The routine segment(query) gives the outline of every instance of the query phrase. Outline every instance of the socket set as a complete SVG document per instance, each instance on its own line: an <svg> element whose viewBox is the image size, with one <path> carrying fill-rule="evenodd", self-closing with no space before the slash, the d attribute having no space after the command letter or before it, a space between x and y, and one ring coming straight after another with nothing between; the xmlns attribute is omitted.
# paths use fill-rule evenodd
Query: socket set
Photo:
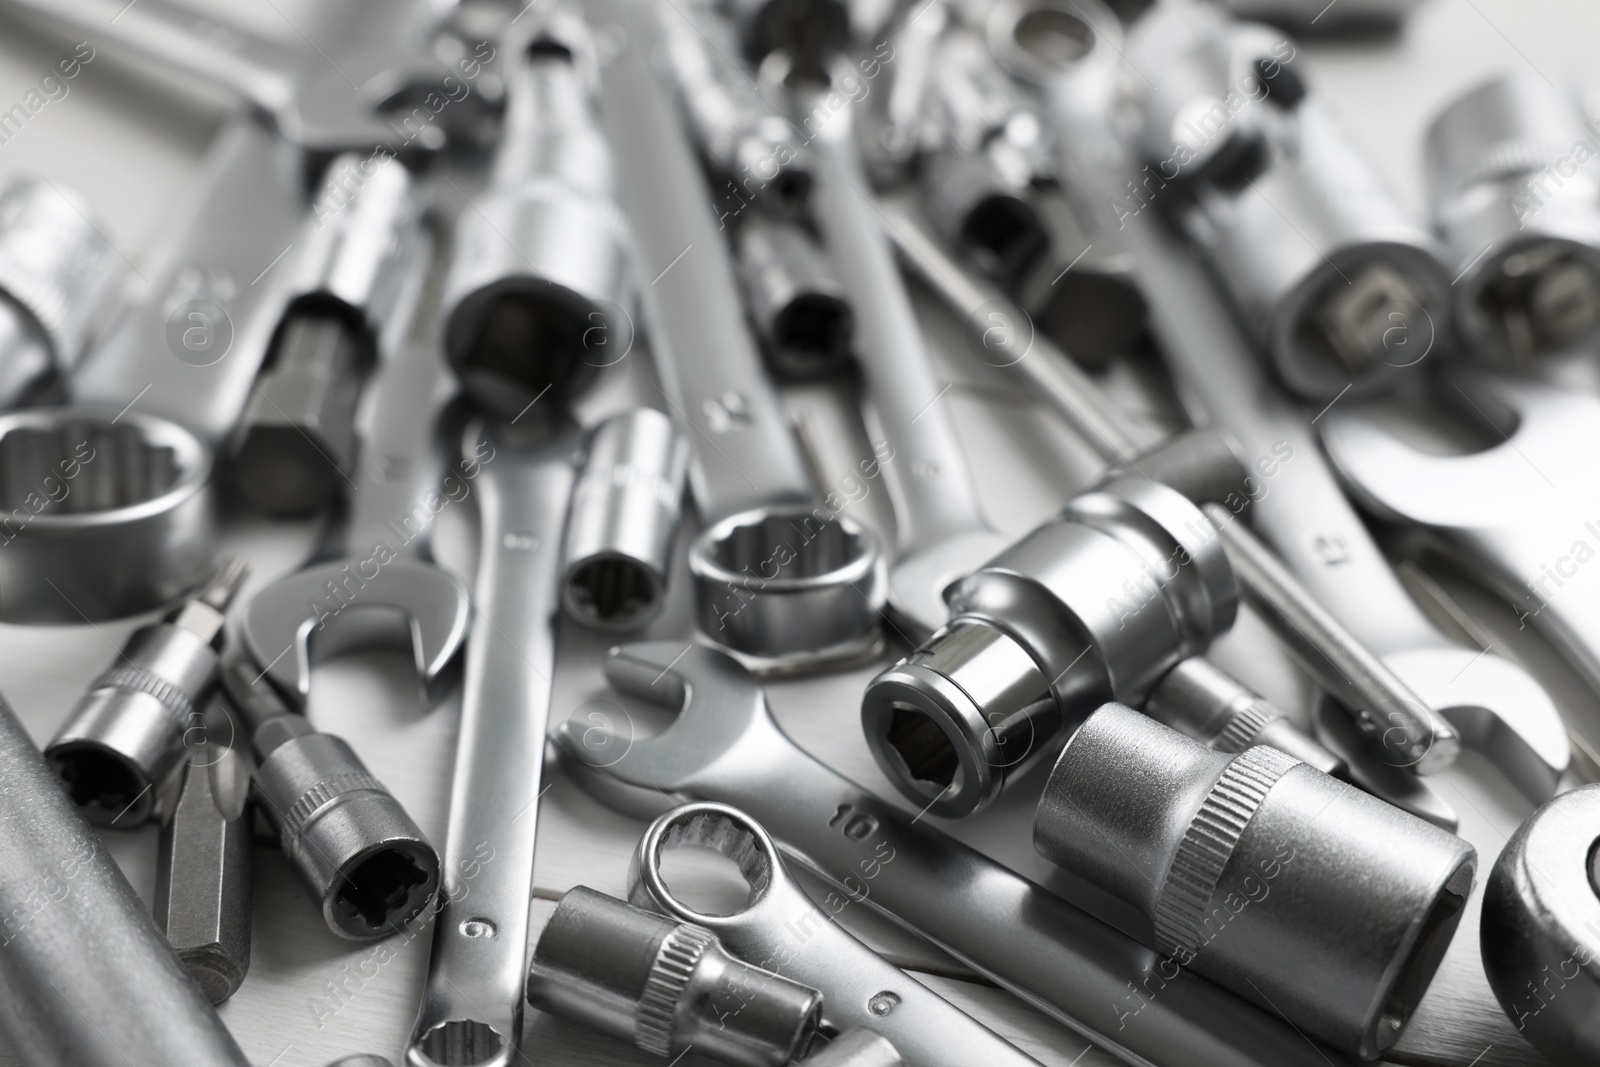
<svg viewBox="0 0 1600 1067"><path fill-rule="evenodd" d="M0 613L17 711L0 698L0 1064L384 1067L720 1063L743 1067L1590 1065L1600 1063L1600 582L1594 450L1600 449L1600 114L1579 87L1518 66L1480 76L1434 109L1415 145L1421 209L1395 194L1312 57L1332 47L1381 67L1426 17L1414 4L1091 0L371 0L267 13L289 28L167 0L0 0L0 25L48 65L0 120L0 143L77 144L58 116L76 85L142 115L196 117L210 138L148 249L126 255L93 175L0 170Z"/></svg>

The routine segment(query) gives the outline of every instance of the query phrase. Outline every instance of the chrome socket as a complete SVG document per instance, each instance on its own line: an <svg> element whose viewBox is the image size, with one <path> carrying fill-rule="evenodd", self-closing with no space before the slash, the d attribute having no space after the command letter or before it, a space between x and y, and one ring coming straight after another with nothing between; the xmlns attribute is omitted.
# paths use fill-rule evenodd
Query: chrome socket
<svg viewBox="0 0 1600 1067"><path fill-rule="evenodd" d="M97 825L130 828L144 824L155 808L159 788L178 767L187 748L205 742L205 711L219 678L224 611L248 570L242 561L233 559L193 598L186 601L163 621L135 631L111 665L92 684L44 752L47 760L87 819Z"/></svg>
<svg viewBox="0 0 1600 1067"><path fill-rule="evenodd" d="M574 490L565 541L562 603L567 614L585 625L604 632L625 633L646 625L663 607L672 561L671 553L680 521L690 450L669 417L653 409L641 408L609 418L593 435L584 469Z"/></svg>
<svg viewBox="0 0 1600 1067"><path fill-rule="evenodd" d="M352 940L372 940L396 933L432 901L440 883L438 854L398 801L370 772L346 742L332 734L318 733L305 717L289 712L275 692L248 665L231 664L224 676L228 693L249 726L258 763L254 783L265 813L280 833L281 846L320 909L325 922L333 933Z"/></svg>
<svg viewBox="0 0 1600 1067"><path fill-rule="evenodd" d="M1554 87L1542 77L1507 74L1477 86L1446 107L1431 123L1425 138L1425 172L1434 221L1448 249L1450 269L1456 276L1455 320L1465 346L1477 356L1503 368L1526 365L1547 352L1591 344L1600 331L1600 183L1588 166L1572 165L1575 147L1593 143L1595 127L1572 94Z"/></svg>
<svg viewBox="0 0 1600 1067"><path fill-rule="evenodd" d="M867 743L881 769L904 794L937 816L967 816L994 801L1010 779L1054 751L1063 737L1104 701L1118 697L1139 705L1176 664L1200 652L1232 624L1238 601L1234 577L1217 533L1197 507L1173 488L1128 475L1075 498L1060 517L1033 531L947 590L951 621L915 652L868 683L861 707Z"/></svg>
<svg viewBox="0 0 1600 1067"><path fill-rule="evenodd" d="M722 5L738 29L740 43L747 59L755 64L773 51L781 52L802 66L817 65L849 44L851 14L843 0L723 0Z"/></svg>
<svg viewBox="0 0 1600 1067"><path fill-rule="evenodd" d="M582 390L602 367L619 361L632 346L634 290L628 228L612 198L612 160L593 108L594 60L586 29L555 16L508 65L505 128L486 195L461 217L443 301L445 355L474 399L496 413L514 418L554 386L556 404Z"/></svg>
<svg viewBox="0 0 1600 1067"><path fill-rule="evenodd" d="M1216 752L1127 707L1111 702L1089 717L1068 743L1047 782L1034 822L1034 844L1041 855L1140 910L1154 925L1150 943L1172 961L1282 1015L1307 1034L1361 1059L1376 1059L1392 1046L1428 987L1464 911L1473 881L1477 853L1463 840L1264 745L1234 756Z"/></svg>
<svg viewBox="0 0 1600 1067"><path fill-rule="evenodd" d="M605 1035L663 1057L673 1057L692 1047L700 1054L737 1067L784 1067L807 1052L820 1020L823 996L814 989L732 958L710 931L649 912L581 885L566 892L536 944L527 984L527 1000L533 1007L587 1025Z"/></svg>
<svg viewBox="0 0 1600 1067"><path fill-rule="evenodd" d="M777 377L789 380L808 380L831 376L849 365L855 316L843 287L834 275L823 250L813 236L799 225L754 217L742 223L734 234L734 249L750 316L760 339L767 364Z"/></svg>

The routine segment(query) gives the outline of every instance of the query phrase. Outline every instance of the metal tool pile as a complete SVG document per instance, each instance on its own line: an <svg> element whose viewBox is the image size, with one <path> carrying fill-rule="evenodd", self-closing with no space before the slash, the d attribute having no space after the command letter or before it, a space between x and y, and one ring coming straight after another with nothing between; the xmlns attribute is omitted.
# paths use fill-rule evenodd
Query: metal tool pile
<svg viewBox="0 0 1600 1067"><path fill-rule="evenodd" d="M308 50L214 33L162 0L10 0L3 11L157 82L201 83L236 100L138 301L121 300L123 265L85 205L52 180L12 181L0 193L0 619L42 625L153 616L119 648L41 753L0 703L0 1024L27 1064L246 1064L215 1008L249 980L252 854L267 824L332 935L374 941L431 922L431 956L405 1063L459 1067L539 1060L523 1043L525 1004L673 1061L686 1053L742 1067L1017 1067L1037 1061L857 939L835 916L862 903L1129 1064L1292 1067L1374 1060L1450 1063L1399 1043L1454 942L1482 964L1514 1062L1600 1063L1600 791L1586 723L1563 721L1543 679L1499 652L1434 573L1465 574L1507 601L1579 679L1600 693L1596 486L1600 313L1600 131L1575 98L1530 75L1491 80L1440 113L1426 137L1431 220L1411 219L1331 118L1284 31L1196 0L1102 6L1101 1L543 0L526 7L359 0L327 12ZM316 663L375 645L409 656L424 705L462 688L448 831L432 843L350 743L306 717ZM939 345L1034 398L1104 463L1104 475L1019 540L990 524L924 326L961 327ZM629 901L575 887L537 932L529 921L538 807L553 772L648 824L628 871ZM609 635L657 628L675 572L692 583L694 633L612 647L604 671L617 698L677 713L650 737L551 715L559 616ZM899 797L878 796L801 749L770 714L764 680L878 666L855 706L817 710L855 728ZM816 426L797 435L784 400L802 387L834 396L852 424L834 437L888 487L893 525L870 522L818 476ZM1316 685L1306 707L1275 707L1208 654L1239 618L1241 599ZM247 514L327 519L311 557L264 586L217 546L227 518ZM1026 794L1036 852L1071 875L1043 886L932 825L993 809ZM662 857L687 845L720 851L749 883L744 906L716 915L673 890ZM1466 773L1537 808L1507 844L1471 836L1436 775ZM97 835L160 822L155 915L142 905ZM1162 365L1192 425L1172 435L1127 408L1129 364ZM434 520L471 496L480 537L472 584L432 557ZM1237 12L1317 32L1331 7L1250 2ZM644 385L645 403L595 419L588 398L622 380ZM1327 23L1398 21L1396 7L1346 0Z"/></svg>

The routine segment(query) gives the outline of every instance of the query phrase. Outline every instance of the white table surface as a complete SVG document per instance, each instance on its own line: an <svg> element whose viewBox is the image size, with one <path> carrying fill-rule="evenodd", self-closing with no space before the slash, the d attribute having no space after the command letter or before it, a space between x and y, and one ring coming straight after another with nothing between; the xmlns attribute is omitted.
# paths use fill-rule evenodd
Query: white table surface
<svg viewBox="0 0 1600 1067"><path fill-rule="evenodd" d="M1491 72L1529 65L1557 83L1584 75L1600 32L1600 6L1576 0L1429 0L1396 41L1303 45L1313 81L1355 138L1410 203L1420 204L1420 134L1440 104ZM394 958L374 968L375 946L344 942L328 932L280 852L264 845L256 850L253 956L249 977L221 1014L259 1067L317 1067L340 1054L377 1051L397 1061L415 1012L427 952L426 937L388 944ZM99 213L115 246L135 263L160 234L163 218L217 125L217 109L147 90L98 61L0 149L0 176L40 173L78 188ZM947 394L989 518L1003 533L1022 534L1095 476L1097 464L1033 399L964 355L955 325L924 301L928 329L953 389ZM420 707L401 659L376 653L345 658L317 669L310 706L312 720L349 740L437 843L443 837L460 694L430 710ZM1441 973L1395 1055L1401 1062L1470 1065L1542 1063L1497 1011L1478 966L1475 897ZM41 745L50 738L85 686L142 618L97 626L0 627L0 687ZM556 771L539 815L534 930L563 890L580 883L618 894L642 824L601 807ZM906 933L851 908L844 917L858 934L1052 1067L1115 1061ZM835 675L773 684L769 689L778 719L799 743L852 778L893 796L866 750L857 725L860 688L881 664ZM1530 808L1494 770L1470 754L1441 781L1486 869L1506 837ZM947 827L958 836L1071 896L1082 891L1032 853L1027 834L1040 780L1035 774L980 817ZM1291 711L1303 711L1309 687L1247 613L1215 652L1221 662ZM529 1011L524 1046L528 1062L542 1065L647 1064L660 1061ZM228 526L227 543L253 561L252 589L294 568L309 549L317 524L238 520ZM568 624L560 635L552 717L583 713L589 701L612 700L597 669L607 641ZM1476 616L1518 656L1537 666L1573 723L1594 729L1596 703L1544 649L1515 633L1504 607L1462 591ZM19 98L63 51L60 44L0 22L0 107ZM314 4L233 0L221 9L265 34L292 39L288 21L306 19ZM472 509L452 508L440 520L437 551L443 563L470 577L475 563ZM150 828L105 836L140 894L152 893L156 833ZM643 355L620 366L587 405L591 416L652 394ZM792 408L823 428L850 420L849 399L813 387L787 396ZM816 469L824 482L852 468L859 443L827 431ZM678 574L668 611L648 636L688 634L687 583ZM883 527L893 523L880 485L872 484L857 514ZM1120 367L1109 384L1132 403L1139 402L1122 384L1137 373ZM0 1046L0 1067L20 1061Z"/></svg>

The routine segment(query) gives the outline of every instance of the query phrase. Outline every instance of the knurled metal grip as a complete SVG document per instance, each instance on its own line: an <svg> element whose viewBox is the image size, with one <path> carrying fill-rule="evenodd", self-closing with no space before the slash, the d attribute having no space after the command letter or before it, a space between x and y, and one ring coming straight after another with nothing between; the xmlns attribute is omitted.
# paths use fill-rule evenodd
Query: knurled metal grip
<svg viewBox="0 0 1600 1067"><path fill-rule="evenodd" d="M709 946L717 944L716 938L708 931L690 924L679 924L669 931L662 940L640 996L635 1022L635 1042L644 1050L663 1056L672 1055L677 1012L694 977L694 972Z"/></svg>

